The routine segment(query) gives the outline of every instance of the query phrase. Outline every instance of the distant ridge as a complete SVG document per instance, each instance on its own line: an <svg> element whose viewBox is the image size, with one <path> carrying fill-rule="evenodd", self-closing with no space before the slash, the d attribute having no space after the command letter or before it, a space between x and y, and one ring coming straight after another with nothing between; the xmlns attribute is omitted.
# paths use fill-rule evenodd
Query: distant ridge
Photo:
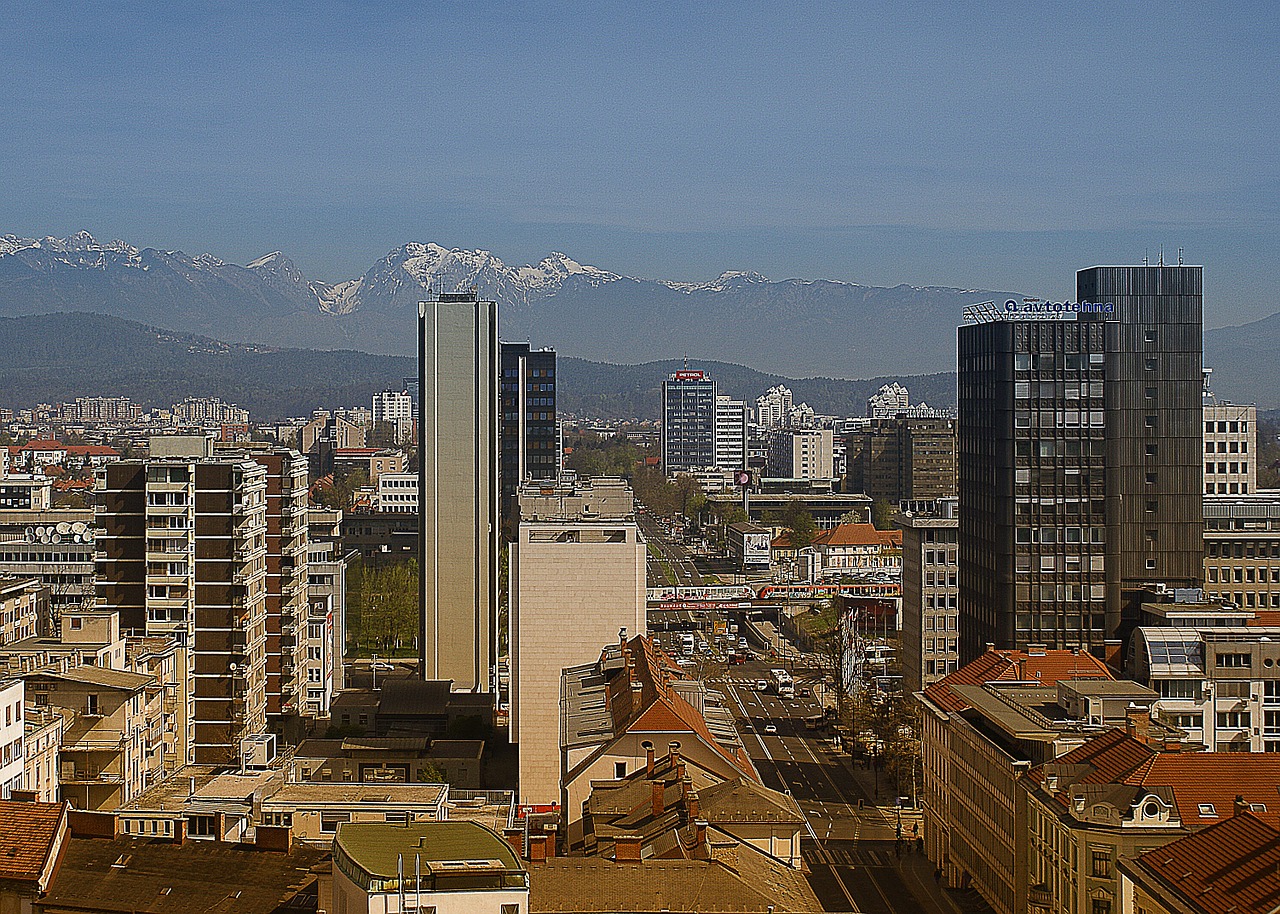
<svg viewBox="0 0 1280 914"><path fill-rule="evenodd" d="M230 343L195 334L160 329L137 322L100 314L62 313L0 319L0 350L9 355L0 365L0 407L19 408L68 400L78 396L127 396L148 407L165 407L188 396L217 396L249 409L256 422L310 414L316 408L370 404L373 394L389 386L397 388L416 371L416 359L351 351L289 349ZM674 361L614 365L561 356L559 360L560 411L605 418L658 418L660 381L680 364ZM794 380L720 362L699 361L695 364L710 372L731 396L753 399L775 384L785 384L820 413L860 415L867 395L885 380L849 381L826 379ZM954 400L954 377L947 374L925 378L899 377L919 397L942 407Z"/></svg>

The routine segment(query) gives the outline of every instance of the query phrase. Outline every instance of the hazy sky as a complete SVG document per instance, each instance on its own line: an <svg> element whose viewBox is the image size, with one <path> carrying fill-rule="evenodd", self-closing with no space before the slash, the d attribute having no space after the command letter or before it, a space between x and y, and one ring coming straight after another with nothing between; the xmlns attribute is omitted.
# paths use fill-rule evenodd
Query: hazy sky
<svg viewBox="0 0 1280 914"><path fill-rule="evenodd" d="M406 240L486 248L509 263L535 262L552 249L609 269L646 277L705 280L727 269L753 269L775 278L806 277L1015 290L1054 298L1071 297L1077 267L1164 257L1206 265L1206 325L1237 323L1278 311L1279 18L1271 3L1010 3L490 2L445 3L174 3L17 3L0 20L5 77L0 102L0 233L65 235L80 229L145 246L205 251L239 263L280 248L311 278L348 279Z"/></svg>

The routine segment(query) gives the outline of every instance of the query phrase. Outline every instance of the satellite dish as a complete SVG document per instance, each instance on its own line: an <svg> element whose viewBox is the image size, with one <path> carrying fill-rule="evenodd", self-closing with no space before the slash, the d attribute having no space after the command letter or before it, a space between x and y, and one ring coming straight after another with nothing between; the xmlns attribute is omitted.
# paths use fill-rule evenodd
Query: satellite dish
<svg viewBox="0 0 1280 914"><path fill-rule="evenodd" d="M56 543L60 543L62 540L62 535L54 531L50 538L51 542Z"/></svg>
<svg viewBox="0 0 1280 914"><path fill-rule="evenodd" d="M88 528L87 524L78 521L71 524L71 531L77 534L84 534Z"/></svg>
<svg viewBox="0 0 1280 914"><path fill-rule="evenodd" d="M58 534L65 535L71 532L71 524L65 521L56 523L56 531Z"/></svg>

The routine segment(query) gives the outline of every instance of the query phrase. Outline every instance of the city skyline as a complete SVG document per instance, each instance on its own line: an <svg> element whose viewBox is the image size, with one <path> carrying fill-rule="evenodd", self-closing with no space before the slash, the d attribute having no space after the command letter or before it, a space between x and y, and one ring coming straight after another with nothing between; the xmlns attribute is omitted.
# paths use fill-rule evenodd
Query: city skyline
<svg viewBox="0 0 1280 914"><path fill-rule="evenodd" d="M1265 141L1276 129L1274 112L1249 100L1268 96L1276 77L1254 65L1275 47L1276 26L1260 5L1155 18L1134 3L1100 12L1039 3L1012 17L1000 8L866 11L831 5L786 12L761 6L536 8L493 4L411 12L374 4L361 19L335 5L320 5L304 19L273 9L246 14L197 4L131 17L87 5L54 23L10 23L0 42L16 73L0 109L11 129L0 159L10 180L4 231L22 235L93 233L151 245L206 250L241 264L280 247L311 277L339 280L406 240L492 250L509 262L535 262L552 249L631 275L696 280L741 268L780 278L1012 289L1056 299L1070 296L1056 264L1140 263L1144 258L1215 265L1215 326L1268 315L1278 182Z"/></svg>

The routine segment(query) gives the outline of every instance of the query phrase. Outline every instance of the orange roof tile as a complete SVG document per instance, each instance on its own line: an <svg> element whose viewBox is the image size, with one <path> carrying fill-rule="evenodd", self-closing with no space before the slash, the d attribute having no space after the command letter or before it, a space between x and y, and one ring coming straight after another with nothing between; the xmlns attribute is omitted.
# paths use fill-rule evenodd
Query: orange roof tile
<svg viewBox="0 0 1280 914"><path fill-rule="evenodd" d="M1125 864L1144 883L1149 882L1182 900L1189 909L1214 914L1249 914L1275 911L1280 901L1280 831L1250 812L1241 812L1199 832L1151 851Z"/></svg>
<svg viewBox="0 0 1280 914"><path fill-rule="evenodd" d="M991 649L972 662L925 689L924 694L935 705L945 711L963 711L968 705L952 690L951 685L981 685L991 682L1033 681L1046 685L1054 685L1058 682L1079 679L1102 679L1113 680L1114 676L1105 663L1087 652L1067 650L1049 650L1032 654L1024 651Z"/></svg>
<svg viewBox="0 0 1280 914"><path fill-rule="evenodd" d="M32 881L38 879L48 860L65 820L65 804L55 803L0 801L0 880Z"/></svg>
<svg viewBox="0 0 1280 914"><path fill-rule="evenodd" d="M1126 779L1126 783L1138 786L1166 786L1172 788L1183 825L1193 828L1210 824L1233 814L1235 797L1242 796L1245 801L1256 806L1255 814L1271 825L1280 827L1280 753L1204 752L1200 753L1158 753L1143 769ZM1213 804L1217 818L1200 817L1200 804Z"/></svg>
<svg viewBox="0 0 1280 914"><path fill-rule="evenodd" d="M902 531L880 530L868 523L845 523L820 533L814 537L814 545L833 547L867 545L902 547Z"/></svg>

